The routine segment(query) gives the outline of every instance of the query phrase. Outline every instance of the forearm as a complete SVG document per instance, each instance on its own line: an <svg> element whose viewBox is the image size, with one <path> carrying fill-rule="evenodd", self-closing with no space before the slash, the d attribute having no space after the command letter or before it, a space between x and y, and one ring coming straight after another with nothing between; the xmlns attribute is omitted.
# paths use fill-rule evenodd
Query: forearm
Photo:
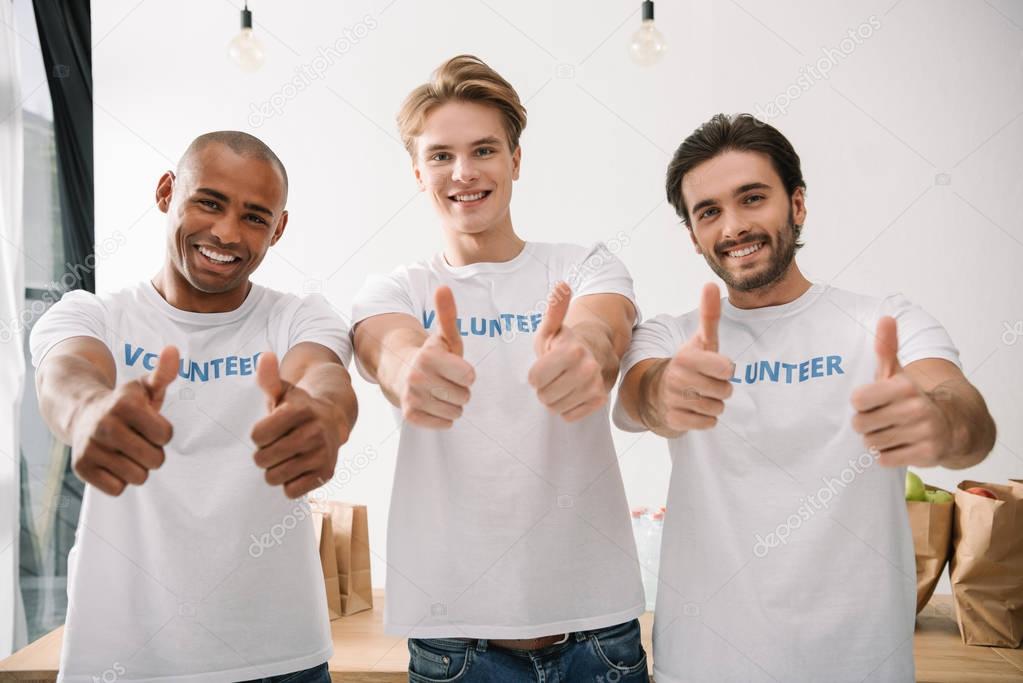
<svg viewBox="0 0 1023 683"><path fill-rule="evenodd" d="M70 355L58 355L46 359L37 371L36 378L37 391L40 413L51 430L63 443L70 444L77 420L84 408L98 397L113 390L116 381L86 358Z"/></svg>
<svg viewBox="0 0 1023 683"><path fill-rule="evenodd" d="M601 373L606 390L610 391L617 380L621 361L621 355L628 343L628 339L616 345L615 333L611 326L605 323L592 320L585 320L571 326L572 331L591 352L601 367Z"/></svg>
<svg viewBox="0 0 1023 683"><path fill-rule="evenodd" d="M666 358L654 361L644 372L638 383L634 405L635 409L628 411L638 420L653 432L666 438L676 438L685 432L672 430L665 425L664 416L664 408L660 399L660 383L671 359ZM625 408L629 410L627 403Z"/></svg>
<svg viewBox="0 0 1023 683"><path fill-rule="evenodd" d="M949 469L963 469L977 464L983 460L993 448L996 436L996 427L983 398L977 390L966 380L954 379L946 381L927 392L945 418L949 428L950 437L947 450L938 464Z"/></svg>
<svg viewBox="0 0 1023 683"><path fill-rule="evenodd" d="M399 396L401 384L411 365L411 360L429 336L425 331L409 328L391 329L378 338L370 338L370 332L360 325L356 335L356 349L363 368L380 386L385 397L395 406L400 406Z"/></svg>
<svg viewBox="0 0 1023 683"><path fill-rule="evenodd" d="M333 423L339 426L339 431L346 439L356 421L358 413L357 401L351 383L350 376L343 366L336 363L320 363L308 367L295 385L317 400L330 407Z"/></svg>

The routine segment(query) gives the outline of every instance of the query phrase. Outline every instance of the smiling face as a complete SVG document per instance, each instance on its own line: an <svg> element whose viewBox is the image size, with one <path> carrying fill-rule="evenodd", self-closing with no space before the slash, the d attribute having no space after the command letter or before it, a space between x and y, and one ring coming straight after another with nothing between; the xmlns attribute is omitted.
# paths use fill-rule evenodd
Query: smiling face
<svg viewBox="0 0 1023 683"><path fill-rule="evenodd" d="M162 177L157 189L157 205L168 217L168 261L176 280L182 280L196 293L220 295L247 290L249 276L260 264L269 248L281 237L287 222L286 201L283 177L278 169L268 161L236 153L226 145L211 142L183 164L177 177L169 172Z"/></svg>
<svg viewBox="0 0 1023 683"><path fill-rule="evenodd" d="M521 146L511 151L500 111L494 107L464 101L452 101L439 106L429 113L415 142L413 168L419 188L428 194L443 225L450 230L464 234L481 234L492 228L510 224L510 204L513 182L518 179L521 154Z"/></svg>
<svg viewBox="0 0 1023 683"><path fill-rule="evenodd" d="M795 226L804 224L806 213L803 188L797 188L790 197L767 155L763 153L729 150L693 167L682 179L682 195L689 212L692 239L698 253L702 254L713 271L732 289L744 292L770 286L783 279L793 263L798 235Z"/></svg>

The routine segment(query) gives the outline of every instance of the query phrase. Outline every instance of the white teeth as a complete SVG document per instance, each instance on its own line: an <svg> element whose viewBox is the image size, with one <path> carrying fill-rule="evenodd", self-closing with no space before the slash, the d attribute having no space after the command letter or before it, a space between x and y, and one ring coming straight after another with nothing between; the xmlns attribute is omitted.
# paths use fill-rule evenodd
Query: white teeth
<svg viewBox="0 0 1023 683"><path fill-rule="evenodd" d="M755 252L759 250L762 245L758 243L744 248L732 251L727 252L730 257L736 258L740 258L746 256Z"/></svg>
<svg viewBox="0 0 1023 683"><path fill-rule="evenodd" d="M199 251L208 258L217 262L224 263L229 263L235 261L236 257L229 255L216 252L202 246L199 246Z"/></svg>
<svg viewBox="0 0 1023 683"><path fill-rule="evenodd" d="M455 196L455 200L461 202L474 201L482 198L485 196L485 192L479 192L474 194L464 194Z"/></svg>

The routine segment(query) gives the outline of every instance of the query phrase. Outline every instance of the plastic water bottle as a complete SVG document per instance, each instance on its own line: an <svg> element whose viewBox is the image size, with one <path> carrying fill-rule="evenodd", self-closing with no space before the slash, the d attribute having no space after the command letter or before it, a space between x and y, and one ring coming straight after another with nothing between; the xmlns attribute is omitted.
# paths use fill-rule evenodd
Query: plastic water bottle
<svg viewBox="0 0 1023 683"><path fill-rule="evenodd" d="M650 596L650 585L652 577L648 569L650 552L649 545L650 538L649 533L650 521L648 507L636 507L631 510L632 526L637 552L637 556L641 570L641 580L645 595Z"/></svg>
<svg viewBox="0 0 1023 683"><path fill-rule="evenodd" d="M632 508L631 512L632 522L632 527L637 546L637 552L639 552L639 546L641 537L645 529L645 518L648 512L648 508L643 506Z"/></svg>
<svg viewBox="0 0 1023 683"><path fill-rule="evenodd" d="M647 611L653 611L656 604L657 580L660 570L660 557L663 532L663 522L665 514L665 506L650 514L648 521L645 546L646 550L646 559L641 561L643 565L643 582L646 599L646 607Z"/></svg>

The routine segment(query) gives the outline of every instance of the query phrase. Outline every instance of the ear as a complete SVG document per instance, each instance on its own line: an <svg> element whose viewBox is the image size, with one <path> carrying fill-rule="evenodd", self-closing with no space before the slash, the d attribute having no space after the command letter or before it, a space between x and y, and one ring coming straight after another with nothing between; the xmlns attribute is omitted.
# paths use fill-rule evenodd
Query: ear
<svg viewBox="0 0 1023 683"><path fill-rule="evenodd" d="M288 210L284 210L282 213L270 242L271 246L275 245L281 238L285 230L289 216Z"/></svg>
<svg viewBox="0 0 1023 683"><path fill-rule="evenodd" d="M426 187L424 182L421 176L421 172L417 160L413 159L412 166L414 175L419 191L425 191Z"/></svg>
<svg viewBox="0 0 1023 683"><path fill-rule="evenodd" d="M688 232L695 249L696 254L703 255L703 252L695 236L694 230L691 226L687 226Z"/></svg>
<svg viewBox="0 0 1023 683"><path fill-rule="evenodd" d="M520 172L521 164L522 147L519 143L512 156L512 161L513 165L512 172L512 176L513 180L518 180Z"/></svg>
<svg viewBox="0 0 1023 683"><path fill-rule="evenodd" d="M791 199L791 207L793 216L793 220L796 225L804 225L807 213L805 202L805 190L801 187L797 187L793 193Z"/></svg>
<svg viewBox="0 0 1023 683"><path fill-rule="evenodd" d="M167 213L173 196L173 189L176 179L173 171L166 171L161 177L157 185L155 198L157 206L161 212Z"/></svg>

